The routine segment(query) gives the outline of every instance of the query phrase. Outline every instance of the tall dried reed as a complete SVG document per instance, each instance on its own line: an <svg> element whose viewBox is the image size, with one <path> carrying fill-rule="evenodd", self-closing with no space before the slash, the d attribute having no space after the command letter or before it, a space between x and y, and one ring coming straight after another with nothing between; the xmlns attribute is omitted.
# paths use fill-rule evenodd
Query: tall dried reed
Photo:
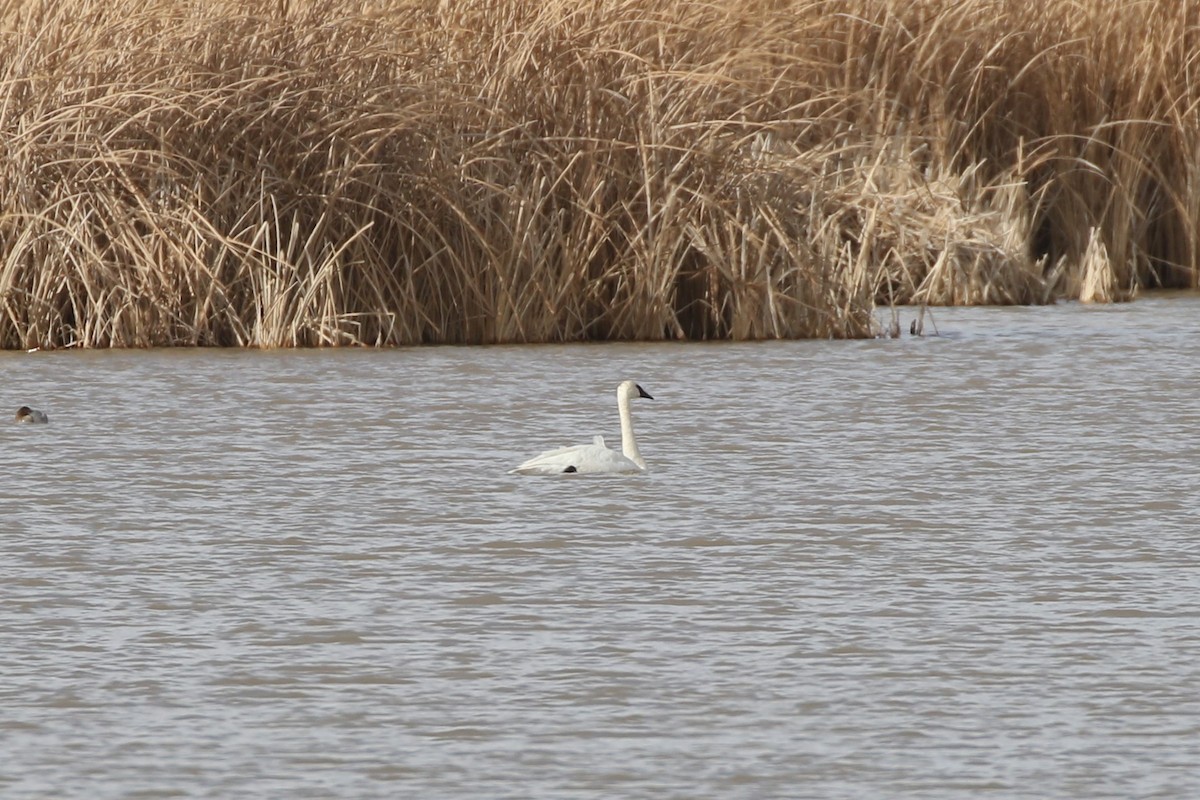
<svg viewBox="0 0 1200 800"><path fill-rule="evenodd" d="M875 335L875 303L1029 303L1071 297L1106 302L1146 285L1196 286L1200 272L1200 125L1194 61L1200 1L1044 0L748 0L416 0L394 3L306 0L175 2L171 0L11 0L0 4L0 346L311 345L687 338L856 337Z"/></svg>

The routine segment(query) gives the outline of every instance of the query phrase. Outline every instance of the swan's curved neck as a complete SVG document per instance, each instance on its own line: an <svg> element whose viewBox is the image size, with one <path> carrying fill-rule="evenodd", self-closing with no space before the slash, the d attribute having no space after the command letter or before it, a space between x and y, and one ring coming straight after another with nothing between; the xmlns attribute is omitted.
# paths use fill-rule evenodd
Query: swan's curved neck
<svg viewBox="0 0 1200 800"><path fill-rule="evenodd" d="M639 451L636 443L632 423L628 395L618 390L618 403L621 425L622 451L624 456L635 463L642 469L646 469L646 464Z"/></svg>

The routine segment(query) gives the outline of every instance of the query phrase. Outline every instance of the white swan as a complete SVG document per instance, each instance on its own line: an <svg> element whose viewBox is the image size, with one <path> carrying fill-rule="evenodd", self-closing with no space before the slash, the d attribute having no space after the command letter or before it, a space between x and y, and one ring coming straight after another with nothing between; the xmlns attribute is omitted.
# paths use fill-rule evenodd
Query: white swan
<svg viewBox="0 0 1200 800"><path fill-rule="evenodd" d="M640 472L646 470L646 463L638 450L633 431L629 405L631 399L637 397L654 399L634 381L628 380L621 383L617 389L618 408L620 414L622 438L622 453L617 452L607 447L602 436L595 436L592 444L565 447L545 452L529 460L512 470L510 474L614 473L627 473Z"/></svg>
<svg viewBox="0 0 1200 800"><path fill-rule="evenodd" d="M27 406L22 406L17 411L14 418L16 422L24 422L36 424L44 424L48 423L48 417L43 411L32 409Z"/></svg>

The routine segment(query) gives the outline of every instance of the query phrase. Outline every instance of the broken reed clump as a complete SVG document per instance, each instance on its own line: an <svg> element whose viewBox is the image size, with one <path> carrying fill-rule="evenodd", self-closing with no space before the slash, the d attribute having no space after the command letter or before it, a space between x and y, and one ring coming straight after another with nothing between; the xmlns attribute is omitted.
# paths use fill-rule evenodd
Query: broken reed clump
<svg viewBox="0 0 1200 800"><path fill-rule="evenodd" d="M1143 287L1197 284L1196 224L1200 214L1200 102L1183 69L1196 45L1200 4L1013 3L1002 0L815 0L811 3L600 0L596 3L475 0L371 4L319 0L169 3L152 0L35 0L7 9L0 28L0 347L209 345L288 346L686 338L862 337L876 334L875 303L1040 303L1063 297L1109 302Z"/></svg>

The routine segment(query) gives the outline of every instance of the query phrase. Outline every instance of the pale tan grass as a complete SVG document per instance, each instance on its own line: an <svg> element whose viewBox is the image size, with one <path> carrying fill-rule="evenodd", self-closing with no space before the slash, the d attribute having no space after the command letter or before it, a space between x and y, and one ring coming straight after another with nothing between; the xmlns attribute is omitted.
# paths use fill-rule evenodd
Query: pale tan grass
<svg viewBox="0 0 1200 800"><path fill-rule="evenodd" d="M7 347L196 345L287 346L685 338L855 337L876 335L875 303L1032 303L1067 297L1110 302L1143 285L1195 286L1200 269L1200 89L1189 78L1200 37L1200 3L981 0L637 1L421 0L398 4L328 0L180 3L163 0L41 0L0 4L0 345Z"/></svg>

